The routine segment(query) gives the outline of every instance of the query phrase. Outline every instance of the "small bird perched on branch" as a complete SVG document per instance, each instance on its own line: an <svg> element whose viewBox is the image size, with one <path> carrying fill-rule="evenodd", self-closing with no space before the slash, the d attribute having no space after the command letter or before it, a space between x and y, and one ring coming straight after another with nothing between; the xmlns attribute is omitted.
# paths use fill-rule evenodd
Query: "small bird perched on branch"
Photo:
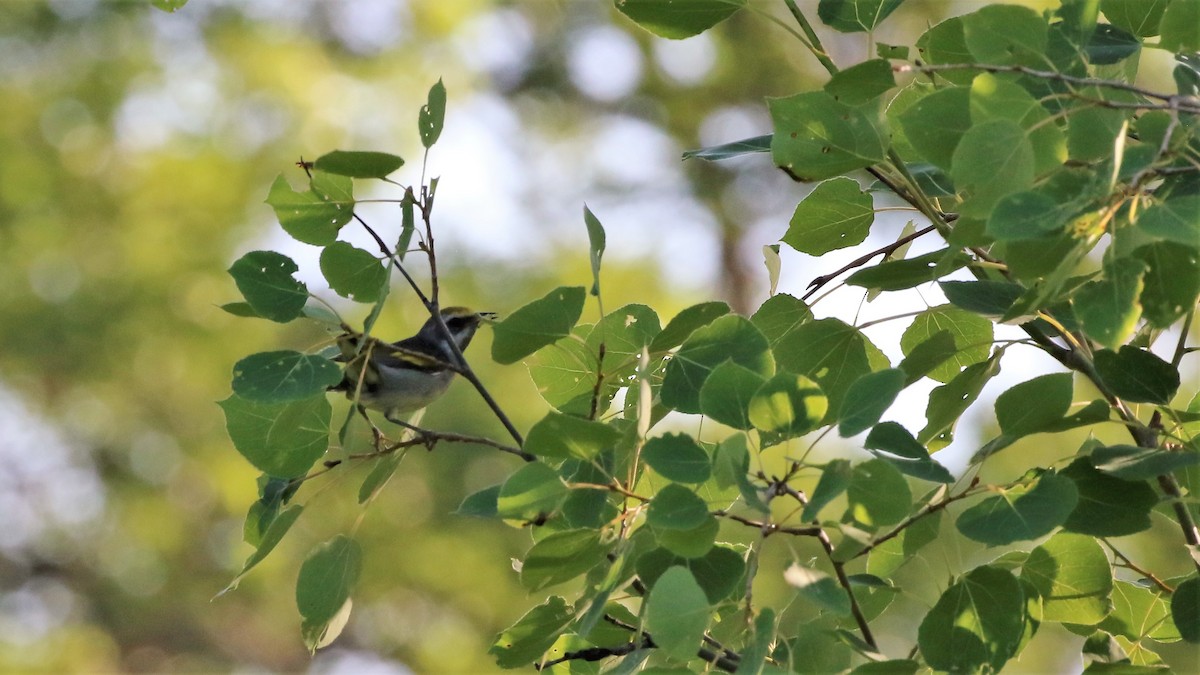
<svg viewBox="0 0 1200 675"><path fill-rule="evenodd" d="M424 408L444 394L457 371L457 361L445 335L431 316L414 336L390 344L369 336L363 343L364 335L344 326L345 332L336 339L341 355L335 359L346 363L342 381L332 390L344 391L349 399L356 402L361 407L381 411L389 421L408 428L415 428L399 417ZM482 322L496 317L492 312L476 312L464 307L447 307L440 310L441 317L459 350L465 350Z"/></svg>

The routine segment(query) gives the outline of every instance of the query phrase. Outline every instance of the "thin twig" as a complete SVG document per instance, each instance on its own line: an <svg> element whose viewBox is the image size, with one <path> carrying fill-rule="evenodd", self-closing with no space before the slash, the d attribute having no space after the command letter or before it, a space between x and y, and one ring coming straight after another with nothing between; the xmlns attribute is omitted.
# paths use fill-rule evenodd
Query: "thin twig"
<svg viewBox="0 0 1200 675"><path fill-rule="evenodd" d="M852 558L857 558L867 554L882 544L894 538L921 519L944 509L952 503L973 495L974 489L978 483L977 477L964 491L955 495L949 495L937 502L930 503L925 505L915 513L906 518L886 533L874 539L864 548L856 553Z"/></svg>
<svg viewBox="0 0 1200 675"><path fill-rule="evenodd" d="M427 445L441 441L465 443L487 446L520 457L526 461L531 462L536 460L535 456L518 448L484 437L456 433L426 430L422 429L420 435L413 438L397 442L381 449L377 452L350 454L349 459L364 459L378 457L384 454L389 454L399 449L420 445Z"/></svg>
<svg viewBox="0 0 1200 675"><path fill-rule="evenodd" d="M839 70L835 63L831 60L824 48L818 36L807 19L793 0L783 0L809 40L804 44L818 60L830 75L836 74Z"/></svg>
<svg viewBox="0 0 1200 675"><path fill-rule="evenodd" d="M698 649L697 656L720 670L732 673L737 671L741 658L738 654L722 647L709 637L706 643L717 644L722 653L719 654L709 649L703 648ZM649 648L658 648L650 634L615 617L605 614L603 619L613 625L637 634L642 635Z"/></svg>
<svg viewBox="0 0 1200 675"><path fill-rule="evenodd" d="M856 598L844 568L844 563L837 560L834 554L834 547L830 538L822 527L816 525L816 536L835 572L838 582L848 597L851 613L858 627L864 641L874 650L878 651L878 647L868 622ZM788 495L804 506L808 506L808 499L803 493L782 482L775 482L775 493Z"/></svg>
<svg viewBox="0 0 1200 675"><path fill-rule="evenodd" d="M751 519L722 510L714 511L712 515L734 521L760 530L764 538L776 533L781 533L802 536L817 536L821 530L819 526L803 527L786 526L771 522Z"/></svg>
<svg viewBox="0 0 1200 675"><path fill-rule="evenodd" d="M421 289L419 285L406 269L396 252L392 251L382 239L362 218L355 213L354 217L375 240L382 253L390 259L406 280L411 288L428 311L446 340L446 344L456 360L457 372L469 381L519 446L524 446L524 439L475 373L468 363L445 323L436 304Z"/></svg>
<svg viewBox="0 0 1200 675"><path fill-rule="evenodd" d="M915 65L901 64L892 67L895 72L913 72L930 73L942 71L971 70L979 70L992 73L1017 73L1041 79L1054 80L1081 86L1092 86L1124 91L1167 102L1190 99L1174 94L1166 94L1123 82L1098 78L1073 76L1053 71L1044 71L1020 65L981 64L973 63L960 63L956 64L923 64Z"/></svg>
<svg viewBox="0 0 1200 675"><path fill-rule="evenodd" d="M1100 538L1100 540L1116 557L1122 561L1125 567L1139 574L1156 585L1160 589L1169 594L1174 592L1173 588L1151 572L1139 566L1115 547L1107 538Z"/></svg>
<svg viewBox="0 0 1200 675"><path fill-rule="evenodd" d="M802 296L801 300L806 300L835 278L848 271L864 265L877 255L889 255L902 246L936 229L932 224L917 231L903 237L892 243L872 251L854 260L832 273L816 277L809 283L807 292Z"/></svg>

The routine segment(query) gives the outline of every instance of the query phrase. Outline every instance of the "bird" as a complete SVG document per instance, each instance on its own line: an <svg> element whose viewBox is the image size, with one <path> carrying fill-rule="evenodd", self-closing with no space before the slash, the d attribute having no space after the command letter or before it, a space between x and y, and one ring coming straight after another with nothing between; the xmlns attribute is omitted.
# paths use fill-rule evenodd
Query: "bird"
<svg viewBox="0 0 1200 675"><path fill-rule="evenodd" d="M346 396L358 405L360 413L366 416L364 408L382 412L388 421L416 431L422 431L401 418L431 404L446 392L457 371L457 357L435 318L431 316L415 335L393 343L366 336L346 326L336 341L340 355L333 360L345 363L342 381L331 389L345 392ZM440 316L460 352L466 349L482 322L496 319L494 312L478 312L465 307L454 306L441 309Z"/></svg>

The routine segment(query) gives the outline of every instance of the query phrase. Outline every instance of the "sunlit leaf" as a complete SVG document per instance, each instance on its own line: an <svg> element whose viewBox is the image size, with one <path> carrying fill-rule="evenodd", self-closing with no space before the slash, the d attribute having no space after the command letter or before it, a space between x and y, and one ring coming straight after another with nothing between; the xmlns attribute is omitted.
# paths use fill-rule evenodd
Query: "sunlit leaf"
<svg viewBox="0 0 1200 675"><path fill-rule="evenodd" d="M493 359L502 364L513 363L569 334L581 315L586 293L584 287L559 287L540 299L521 307L493 327L494 337L492 348Z"/></svg>
<svg viewBox="0 0 1200 675"><path fill-rule="evenodd" d="M1023 566L1021 577L1032 584L1042 599L1042 621L1088 625L1095 625L1111 611L1112 604L1109 598L1113 585L1112 571L1101 546L1094 538L1077 534L1060 533L1034 549Z"/></svg>
<svg viewBox="0 0 1200 675"><path fill-rule="evenodd" d="M976 672L986 666L996 673L1015 652L1024 628L1024 599L1019 580L1006 570L983 565L974 569L945 591L920 624L918 639L922 655L931 667L939 671L962 672Z"/></svg>
<svg viewBox="0 0 1200 675"><path fill-rule="evenodd" d="M745 4L745 0L689 0L685 2L675 2L660 0L616 0L614 4L618 10L646 30L658 36L673 39L681 39L698 35L728 18Z"/></svg>
<svg viewBox="0 0 1200 675"><path fill-rule="evenodd" d="M856 245L865 240L874 218L873 201L871 195L861 190L856 181L845 177L838 177L820 183L796 208L787 231L781 239L797 250L812 255L821 255L833 250Z"/></svg>
<svg viewBox="0 0 1200 675"><path fill-rule="evenodd" d="M401 157L385 153L369 151L339 151L329 152L315 160L315 169L328 173L356 178L383 178L397 170L405 163Z"/></svg>

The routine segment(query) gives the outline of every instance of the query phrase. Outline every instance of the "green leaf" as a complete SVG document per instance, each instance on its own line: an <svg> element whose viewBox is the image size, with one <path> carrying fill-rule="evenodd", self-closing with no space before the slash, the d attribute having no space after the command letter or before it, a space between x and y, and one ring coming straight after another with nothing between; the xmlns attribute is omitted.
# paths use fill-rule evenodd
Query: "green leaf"
<svg viewBox="0 0 1200 675"><path fill-rule="evenodd" d="M661 393L662 403L672 409L687 413L700 413L700 389L714 368L728 359L764 376L770 375L773 370L773 361L766 338L749 320L737 315L723 316L696 330L689 336L668 364L665 372Z"/></svg>
<svg viewBox="0 0 1200 675"><path fill-rule="evenodd" d="M825 91L841 102L856 106L868 103L896 86L895 76L890 63L881 58L865 61L835 73L824 87Z"/></svg>
<svg viewBox="0 0 1200 675"><path fill-rule="evenodd" d="M854 466L847 492L849 504L847 515L862 525L873 528L898 523L906 517L911 509L912 501L910 489L900 472L882 459L872 459Z"/></svg>
<svg viewBox="0 0 1200 675"><path fill-rule="evenodd" d="M291 258L272 251L253 251L239 258L228 270L238 288L256 315L276 322L285 323L300 316L308 297L308 292L304 284L292 276L299 268Z"/></svg>
<svg viewBox="0 0 1200 675"><path fill-rule="evenodd" d="M693 559L702 557L713 548L720 526L717 518L710 516L695 528L684 530L662 529L654 529L654 536L663 548L684 559Z"/></svg>
<svg viewBox="0 0 1200 675"><path fill-rule="evenodd" d="M368 252L344 242L338 241L326 247L322 252L320 259L320 268L331 288L340 295L357 302L372 303L378 299L382 289L388 278L388 271L377 258Z"/></svg>
<svg viewBox="0 0 1200 675"><path fill-rule="evenodd" d="M255 566L269 555L295 523L305 508L297 503L280 510L271 520L262 534L255 550L246 560L241 570L237 575L218 595L223 594L237 587L242 578Z"/></svg>
<svg viewBox="0 0 1200 675"><path fill-rule="evenodd" d="M963 672L977 672L988 666L992 672L998 672L1009 658L1015 654L1024 629L1025 601L1020 583L1009 571L990 566L982 566L974 569L945 591L920 624L918 635L918 643L922 654L929 666L938 671Z"/></svg>
<svg viewBox="0 0 1200 675"><path fill-rule="evenodd" d="M687 568L704 591L709 603L716 604L728 598L744 586L746 566L742 554L722 545L712 547L703 557L687 559L678 556L663 548L649 551L639 557L636 563L636 573L647 586L652 588L663 573L677 565Z"/></svg>
<svg viewBox="0 0 1200 675"><path fill-rule="evenodd" d="M220 308L231 315L246 318L261 318L248 302L241 301L222 304Z"/></svg>
<svg viewBox="0 0 1200 675"><path fill-rule="evenodd" d="M274 210L279 223L287 233L299 241L318 246L326 246L334 242L339 231L353 216L352 179L315 171L310 182L310 189L305 192L295 192L281 174L271 187L266 201Z"/></svg>
<svg viewBox="0 0 1200 675"><path fill-rule="evenodd" d="M401 157L381 152L365 151L344 151L338 150L326 154L318 158L314 165L317 170L331 174L356 178L384 178L400 168L405 163Z"/></svg>
<svg viewBox="0 0 1200 675"><path fill-rule="evenodd" d="M580 416L590 415L597 375L597 356L583 339L573 335L559 340L548 348L540 350L528 367L531 376L541 396L552 406L562 412ZM605 396L609 393L602 387L597 407L601 410L606 406ZM583 326L576 329L576 333L591 327Z"/></svg>
<svg viewBox="0 0 1200 675"><path fill-rule="evenodd" d="M647 512L647 522L653 527L663 529L690 530L700 526L710 515L707 503L691 489L675 483L671 483L662 488L651 500Z"/></svg>
<svg viewBox="0 0 1200 675"><path fill-rule="evenodd" d="M1173 0L1164 11L1160 24L1160 36L1159 47L1170 52L1195 52L1200 51L1200 1L1194 0Z"/></svg>
<svg viewBox="0 0 1200 675"><path fill-rule="evenodd" d="M957 349L955 355L926 373L932 379L945 383L957 376L963 367L986 360L990 350L993 338L993 324L985 318L950 305L941 305L929 309L916 316L901 338L900 345L903 353L908 356L919 346L940 332L949 331Z"/></svg>
<svg viewBox="0 0 1200 675"><path fill-rule="evenodd" d="M1112 569L1099 543L1091 537L1075 534L1061 533L1054 536L1031 552L1022 568L1021 579L1030 583L1042 598L1042 620L1088 626L1098 624L1111 610L1112 604L1109 598L1113 586Z"/></svg>
<svg viewBox="0 0 1200 675"><path fill-rule="evenodd" d="M691 436L675 433L649 439L645 444L642 451L642 459L658 473L669 480L686 483L702 483L711 476L712 462L707 453Z"/></svg>
<svg viewBox="0 0 1200 675"><path fill-rule="evenodd" d="M713 420L737 429L746 430L753 428L748 415L752 398L766 381L762 375L731 361L725 361L716 367L705 381L700 392L700 407L702 413Z"/></svg>
<svg viewBox="0 0 1200 675"><path fill-rule="evenodd" d="M600 272L602 259L606 246L606 235L603 225L585 204L584 209L584 218L589 240L589 256L593 277L593 285L590 292L594 296L598 296L600 292Z"/></svg>
<svg viewBox="0 0 1200 675"><path fill-rule="evenodd" d="M754 619L753 634L751 639L741 651L741 659L736 672L742 675L760 675L763 671L764 665L776 636L776 615L772 608L766 607L761 609L758 616Z"/></svg>
<svg viewBox="0 0 1200 675"><path fill-rule="evenodd" d="M1156 237L1194 247L1200 247L1200 195L1191 195L1166 200L1147 209L1136 221L1138 228Z"/></svg>
<svg viewBox="0 0 1200 675"><path fill-rule="evenodd" d="M748 418L755 428L789 437L802 435L816 428L825 416L829 406L828 401L817 384L807 377L788 373L779 373L763 384L750 401Z"/></svg>
<svg viewBox="0 0 1200 675"><path fill-rule="evenodd" d="M647 597L645 613L646 628L653 635L656 646L669 658L680 661L686 661L695 657L712 611L704 592L689 571L683 567L671 567L658 578Z"/></svg>
<svg viewBox="0 0 1200 675"><path fill-rule="evenodd" d="M558 459L572 457L585 460L590 460L602 451L613 446L621 438L621 432L613 427L603 423L551 411L531 428L528 434L525 446L527 451L541 457Z"/></svg>
<svg viewBox="0 0 1200 675"><path fill-rule="evenodd" d="M1116 396L1130 402L1168 404L1180 386L1180 376L1176 368L1152 353L1126 344L1117 352L1105 349L1094 354L1095 370Z"/></svg>
<svg viewBox="0 0 1200 675"><path fill-rule="evenodd" d="M736 485L742 498L748 506L762 513L768 513L769 509L759 496L759 488L752 484L748 478L749 458L748 440L746 434L738 433L729 436L720 443L714 453L714 475L717 485L723 489Z"/></svg>
<svg viewBox="0 0 1200 675"><path fill-rule="evenodd" d="M970 91L969 87L945 87L934 91L918 100L899 115L898 119L906 137L912 146L922 157L943 170L950 171L954 153L964 135L972 126L969 103ZM934 27L935 32L941 26L958 21L953 19Z"/></svg>
<svg viewBox="0 0 1200 675"><path fill-rule="evenodd" d="M1144 316L1153 327L1166 328L1195 306L1200 290L1200 250L1172 242L1157 242L1134 249L1132 256L1146 263L1148 269L1143 278L1144 285L1140 298Z"/></svg>
<svg viewBox="0 0 1200 675"><path fill-rule="evenodd" d="M845 438L861 433L876 424L893 402L906 383L906 372L898 368L891 368L870 373L859 378L850 386L842 403L842 409L839 415L839 435Z"/></svg>
<svg viewBox="0 0 1200 675"><path fill-rule="evenodd" d="M555 471L545 464L534 462L525 465L508 477L501 487L497 500L497 515L502 518L529 521L538 520L554 512L566 497L569 490Z"/></svg>
<svg viewBox="0 0 1200 675"><path fill-rule="evenodd" d="M818 7L818 16L822 22L840 32L849 33L871 31L900 5L904 0L820 0Z"/></svg>
<svg viewBox="0 0 1200 675"><path fill-rule="evenodd" d="M1014 5L990 5L962 17L965 42L968 49L978 62L989 64L1010 65L1024 65L1034 67L1045 67L1045 55L1048 44L1048 27L1045 19L1032 9Z"/></svg>
<svg viewBox="0 0 1200 675"><path fill-rule="evenodd" d="M869 111L840 103L827 93L822 91L802 93L790 97L767 99L773 123L772 155L775 163L797 180L808 181L830 178L884 161L887 147L886 133L880 126L881 122Z"/></svg>
<svg viewBox="0 0 1200 675"><path fill-rule="evenodd" d="M1111 24L1098 24L1085 46L1085 52L1090 63L1094 65L1104 65L1115 64L1141 51L1141 41L1135 36Z"/></svg>
<svg viewBox="0 0 1200 675"><path fill-rule="evenodd" d="M877 265L860 270L847 277L845 284L884 291L902 290L920 285L947 275L967 265L971 261L966 255L952 249L941 249L912 258L897 260L888 260Z"/></svg>
<svg viewBox="0 0 1200 675"><path fill-rule="evenodd" d="M782 340L797 328L813 318L811 310L800 300L791 295L785 294L777 294L766 300L752 316L751 320L767 338L772 350Z"/></svg>
<svg viewBox="0 0 1200 675"><path fill-rule="evenodd" d="M507 669L525 667L539 660L573 621L574 615L561 596L551 596L548 600L528 612L514 624L499 634L495 642L489 649L489 654L495 655L498 667Z"/></svg>
<svg viewBox="0 0 1200 675"><path fill-rule="evenodd" d="M1105 474L1093 467L1087 457L1079 457L1060 473L1075 482L1079 495L1079 503L1063 526L1067 531L1096 536L1122 536L1144 531L1151 526L1150 513L1158 502L1157 492L1145 482L1124 480Z"/></svg>
<svg viewBox="0 0 1200 675"><path fill-rule="evenodd" d="M531 592L538 591L574 578L603 563L610 545L601 543L599 530L585 529L555 532L538 541L528 552L521 566L520 579L522 586Z"/></svg>
<svg viewBox="0 0 1200 675"><path fill-rule="evenodd" d="M1004 197L997 203L988 218L986 227L987 235L999 241L1007 241L1023 239L1036 239L1062 230L1065 223L1058 218L1055 201L1049 196L1039 192L1025 191L1011 194Z"/></svg>
<svg viewBox="0 0 1200 675"><path fill-rule="evenodd" d="M311 398L282 402L266 402L252 401L233 395L219 403L225 414L227 431L236 449L256 468L271 476L290 478L303 475L327 450L332 407L323 394Z"/></svg>
<svg viewBox="0 0 1200 675"><path fill-rule="evenodd" d="M1041 102L1018 84L1004 80L990 73L981 73L972 80L970 96L971 119L976 124L998 119L1006 119L1020 125L1034 151L1034 172L1039 175L1059 169L1068 156L1066 139Z"/></svg>
<svg viewBox="0 0 1200 675"><path fill-rule="evenodd" d="M956 522L958 530L967 537L990 546L1006 545L1015 542L1039 538L1065 522L1077 503L1078 494L1072 481L1048 470L1031 482L1008 487L997 488L998 495L988 497L964 511Z"/></svg>
<svg viewBox="0 0 1200 675"><path fill-rule="evenodd" d="M801 595L821 608L838 614L845 615L850 613L850 603L846 591L839 586L837 580L821 571L794 563L784 571L784 578L787 583L800 591Z"/></svg>
<svg viewBox="0 0 1200 675"><path fill-rule="evenodd" d="M313 549L301 566L296 587L296 601L302 621L302 631L309 649L314 651L321 642L327 643L326 629L348 602L361 573L362 559L361 549L358 543L345 535L339 535Z"/></svg>
<svg viewBox="0 0 1200 675"><path fill-rule="evenodd" d="M244 399L257 402L277 402L308 398L323 393L342 379L341 368L327 358L288 350L259 353L243 358L234 366L232 386L234 393Z"/></svg>
<svg viewBox="0 0 1200 675"><path fill-rule="evenodd" d="M447 100L446 90L440 77L439 79L429 90L426 104L419 109L418 128L422 143L426 149L430 148L437 142L443 129L445 111Z"/></svg>
<svg viewBox="0 0 1200 675"><path fill-rule="evenodd" d="M961 215L976 218L987 218L996 202L1005 195L1027 189L1032 186L1034 178L1035 158L1033 147L1023 128L1017 123L1007 119L995 119L973 125L964 135L953 153L951 176L964 199Z"/></svg>
<svg viewBox="0 0 1200 675"><path fill-rule="evenodd" d="M962 17L952 17L933 26L918 38L916 44L918 52L928 64L952 64L969 63L975 60L966 45ZM958 84L969 83L976 73L966 69L965 71L947 71L938 75L953 83Z"/></svg>
<svg viewBox="0 0 1200 675"><path fill-rule="evenodd" d="M917 440L930 446L933 452L951 443L953 427L964 412L978 397L985 384L1001 370L999 356L995 354L986 361L969 366L947 384L934 389L930 394L926 411L927 425L917 434Z"/></svg>
<svg viewBox="0 0 1200 675"><path fill-rule="evenodd" d="M616 8L644 29L658 36L673 39L682 39L698 35L728 18L744 6L746 0L689 0L685 2L673 2L669 0L619 0L614 2Z"/></svg>
<svg viewBox="0 0 1200 675"><path fill-rule="evenodd" d="M1180 584L1172 595L1171 602L1171 614L1174 622L1182 638L1189 643L1200 643L1200 578L1193 577Z"/></svg>
<svg viewBox="0 0 1200 675"><path fill-rule="evenodd" d="M1068 153L1071 159L1081 162L1094 162L1111 158L1118 147L1118 140L1127 124L1128 114L1126 110L1098 107L1073 108L1067 129Z"/></svg>
<svg viewBox="0 0 1200 675"><path fill-rule="evenodd" d="M1041 431L1064 416L1070 408L1073 391L1072 377L1070 373L1057 373L1041 376L1016 385L999 395L996 400L995 409L998 422L1004 434L1016 438Z"/></svg>
<svg viewBox="0 0 1200 675"><path fill-rule="evenodd" d="M1200 452L1185 449L1175 451L1156 449L1149 449L1126 445L1096 447L1090 454L1091 462L1096 469L1106 474L1127 480L1143 480L1170 473L1178 469L1200 463Z"/></svg>
<svg viewBox="0 0 1200 675"><path fill-rule="evenodd" d="M900 424L893 422L884 422L875 426L868 435L864 443L865 448L872 451L879 458L889 463L903 474L930 481L944 483L954 483L954 477L945 467L930 458L928 451ZM885 451L891 455L883 455L875 451Z"/></svg>
<svg viewBox="0 0 1200 675"><path fill-rule="evenodd" d="M939 330L926 339L912 346L898 367L904 372L905 377L903 383L905 387L914 383L957 354L958 348L955 343L955 336L948 330Z"/></svg>
<svg viewBox="0 0 1200 675"><path fill-rule="evenodd" d="M951 304L966 310L986 316L1002 316L1022 294L1024 289L1021 285L1005 281L982 280L978 281L951 281L939 282L939 286Z"/></svg>
<svg viewBox="0 0 1200 675"><path fill-rule="evenodd" d="M822 471L820 479L801 515L801 520L810 521L816 520L821 510L844 492L849 487L853 473L853 469L849 461L842 459L836 459L829 462Z"/></svg>
<svg viewBox="0 0 1200 675"><path fill-rule="evenodd" d="M1152 37L1158 35L1161 18L1170 0L1101 0L1100 7L1109 22L1139 37Z"/></svg>
<svg viewBox="0 0 1200 675"><path fill-rule="evenodd" d="M660 331L659 319L656 313L646 305L629 304L610 312L597 323L588 334L586 344L592 354L599 355L602 343L604 352L601 368L605 379L616 385L635 373L638 360L643 348L648 347Z"/></svg>
<svg viewBox="0 0 1200 675"><path fill-rule="evenodd" d="M534 301L513 312L509 317L494 325L494 338L492 348L492 358L500 364L511 364L568 335L580 317L587 292L583 287L559 287L540 299Z"/></svg>
<svg viewBox="0 0 1200 675"><path fill-rule="evenodd" d="M1161 590L1149 590L1130 583L1118 580L1114 582L1112 597L1114 607L1112 612L1097 626L1102 630L1137 641L1147 638L1164 641L1174 641L1180 638L1179 633L1171 619L1170 607Z"/></svg>
<svg viewBox="0 0 1200 675"><path fill-rule="evenodd" d="M880 576L889 577L911 560L915 559L918 551L938 537L942 512L938 511L918 520L908 527L901 530L898 535L876 546L869 554L867 568L869 572Z"/></svg>
<svg viewBox="0 0 1200 675"><path fill-rule="evenodd" d="M803 200L799 203L791 219L788 231L783 235L782 240L797 250L810 255L819 256L830 251L859 244L866 239L874 216L872 196L860 190L857 181L843 176L822 182Z"/></svg>
<svg viewBox="0 0 1200 675"><path fill-rule="evenodd" d="M1105 279L1089 282L1074 295L1073 306L1085 332L1091 337L1110 349L1114 349L1126 342L1133 333L1143 310L1137 299L1143 290L1143 275L1147 269L1145 264L1133 258L1118 258L1105 265Z"/></svg>
<svg viewBox="0 0 1200 675"><path fill-rule="evenodd" d="M729 313L730 309L728 304L718 301L710 301L689 307L679 312L653 340L649 348L652 353L665 351L681 345L695 330L710 324L716 319Z"/></svg>
<svg viewBox="0 0 1200 675"><path fill-rule="evenodd" d="M772 135L768 134L710 147L686 151L681 155L684 160L693 158L711 161L718 161L748 154L771 152Z"/></svg>
<svg viewBox="0 0 1200 675"><path fill-rule="evenodd" d="M814 379L828 400L828 411L821 424L831 424L840 410L847 392L856 379L875 369L877 348L857 329L837 319L830 318L804 323L778 342L774 350L781 369Z"/></svg>
<svg viewBox="0 0 1200 675"><path fill-rule="evenodd" d="M465 497L455 512L455 515L469 516L483 518L494 518L498 516L498 499L502 485L498 484L480 490Z"/></svg>

